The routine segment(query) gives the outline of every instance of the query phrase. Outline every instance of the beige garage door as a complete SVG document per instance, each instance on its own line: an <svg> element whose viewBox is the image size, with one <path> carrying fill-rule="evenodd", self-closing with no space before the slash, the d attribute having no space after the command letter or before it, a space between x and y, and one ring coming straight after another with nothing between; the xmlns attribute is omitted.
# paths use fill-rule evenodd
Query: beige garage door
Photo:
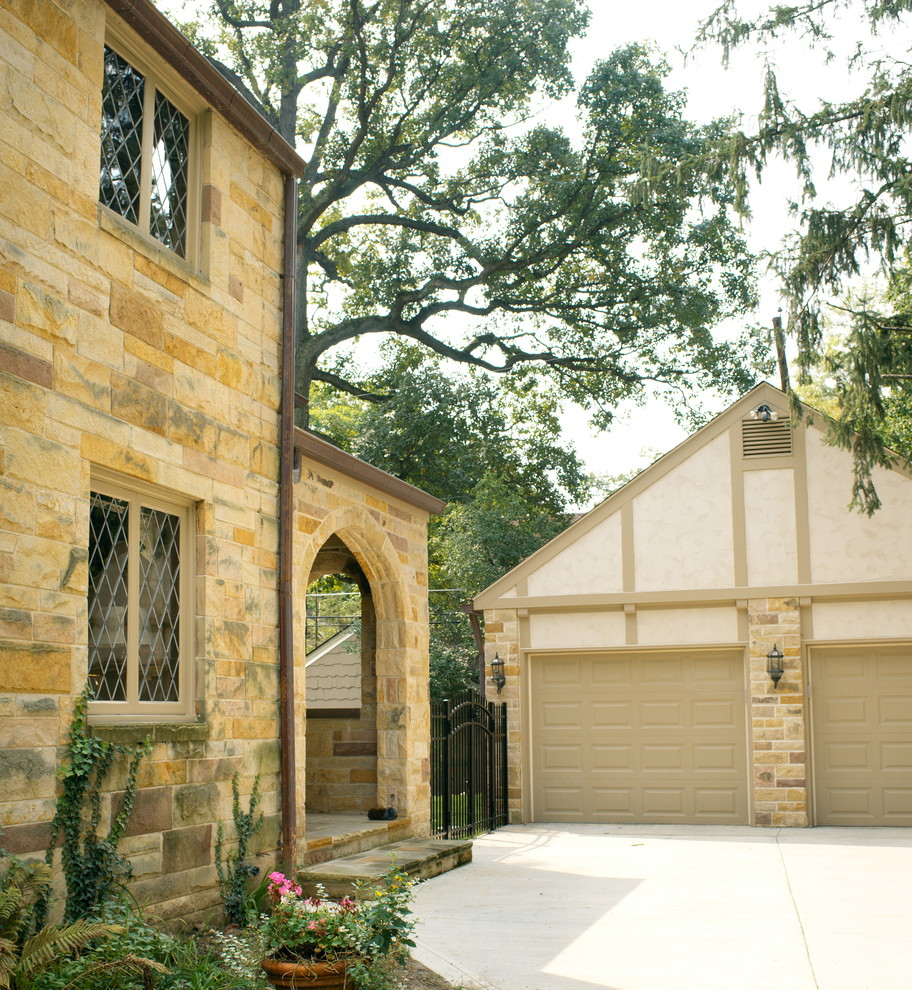
<svg viewBox="0 0 912 990"><path fill-rule="evenodd" d="M748 820L744 684L744 659L742 651L540 655L531 658L532 820L560 822L745 824Z"/></svg>
<svg viewBox="0 0 912 990"><path fill-rule="evenodd" d="M845 649L814 649L811 656L811 694L816 823L820 825L912 825L912 646Z"/></svg>

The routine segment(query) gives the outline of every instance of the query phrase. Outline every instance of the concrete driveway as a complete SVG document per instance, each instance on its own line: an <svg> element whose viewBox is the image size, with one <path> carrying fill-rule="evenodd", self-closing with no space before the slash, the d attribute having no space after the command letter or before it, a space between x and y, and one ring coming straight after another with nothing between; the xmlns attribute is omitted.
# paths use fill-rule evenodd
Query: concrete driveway
<svg viewBox="0 0 912 990"><path fill-rule="evenodd" d="M778 829L744 827L533 825L504 828L475 841L473 863L424 883L416 891L418 959L456 984L496 990L744 990L911 990L912 974L912 829Z"/></svg>

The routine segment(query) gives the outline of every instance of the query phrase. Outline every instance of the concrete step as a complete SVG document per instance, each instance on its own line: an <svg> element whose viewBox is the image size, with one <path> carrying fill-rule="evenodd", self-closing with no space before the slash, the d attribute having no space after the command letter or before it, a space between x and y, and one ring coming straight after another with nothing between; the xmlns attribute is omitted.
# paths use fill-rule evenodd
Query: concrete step
<svg viewBox="0 0 912 990"><path fill-rule="evenodd" d="M338 898L351 894L357 881L367 882L386 872L392 864L416 880L423 880L440 874L472 861L472 842L467 840L408 839L341 858L310 866L299 872L298 881L307 895L315 893L317 884L322 885L328 897Z"/></svg>

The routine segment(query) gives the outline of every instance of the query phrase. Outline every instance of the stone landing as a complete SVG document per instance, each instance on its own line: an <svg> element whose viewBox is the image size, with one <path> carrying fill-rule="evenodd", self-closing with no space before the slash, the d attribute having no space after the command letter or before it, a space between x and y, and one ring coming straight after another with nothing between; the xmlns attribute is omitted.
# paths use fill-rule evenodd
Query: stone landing
<svg viewBox="0 0 912 990"><path fill-rule="evenodd" d="M305 893L314 893L318 884L322 885L327 896L337 898L351 893L357 880L366 882L386 872L392 864L415 880L424 880L470 862L472 857L472 842L468 840L407 839L310 866L299 873L298 879Z"/></svg>

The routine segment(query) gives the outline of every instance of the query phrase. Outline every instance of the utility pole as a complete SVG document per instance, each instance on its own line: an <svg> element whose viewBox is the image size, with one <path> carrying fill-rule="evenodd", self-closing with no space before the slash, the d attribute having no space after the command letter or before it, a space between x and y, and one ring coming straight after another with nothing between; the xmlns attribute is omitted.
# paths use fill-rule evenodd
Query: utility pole
<svg viewBox="0 0 912 990"><path fill-rule="evenodd" d="M772 318L772 330L775 343L781 387L782 391L788 393L789 389L789 377L786 353L785 348L785 336L782 327L782 320L781 315L777 315ZM781 308L778 313L781 314Z"/></svg>

